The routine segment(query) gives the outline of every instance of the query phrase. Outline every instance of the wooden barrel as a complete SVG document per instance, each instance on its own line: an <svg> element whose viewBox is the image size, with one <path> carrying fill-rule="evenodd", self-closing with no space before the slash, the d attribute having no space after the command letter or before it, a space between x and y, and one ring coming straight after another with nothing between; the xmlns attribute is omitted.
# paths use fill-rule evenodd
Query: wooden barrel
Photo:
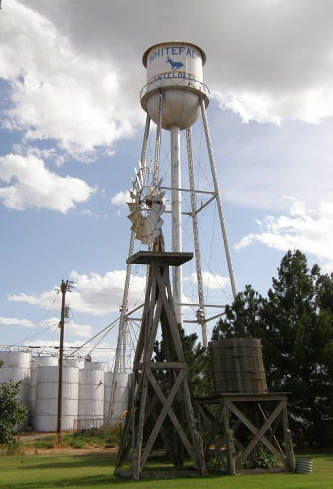
<svg viewBox="0 0 333 489"><path fill-rule="evenodd" d="M267 392L267 387L264 367L262 355L261 339L249 338L225 338L227 339L209 342L209 350L212 358L213 372L213 384L215 393L225 393L229 392L240 393L256 393Z"/></svg>

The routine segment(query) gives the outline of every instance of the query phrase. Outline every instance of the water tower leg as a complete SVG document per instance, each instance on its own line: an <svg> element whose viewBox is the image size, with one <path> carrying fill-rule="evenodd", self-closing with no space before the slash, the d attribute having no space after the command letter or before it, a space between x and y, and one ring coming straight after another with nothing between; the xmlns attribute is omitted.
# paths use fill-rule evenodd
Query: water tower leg
<svg viewBox="0 0 333 489"><path fill-rule="evenodd" d="M172 198L172 252L182 252L181 218L181 190L177 190L181 188L181 174L180 151L180 131L178 127L173 126L170 131L171 135L171 176ZM182 271L181 267L173 267L172 279L173 291L173 296L175 304L175 309L177 322L182 324L182 307L180 304L182 301Z"/></svg>
<svg viewBox="0 0 333 489"><path fill-rule="evenodd" d="M192 147L192 141L191 130L189 127L186 131L186 140L188 163L189 180L191 193L191 205L192 223L194 243L195 256L198 292L199 308L197 312L197 319L201 327L202 333L202 343L205 348L207 348L207 329L205 319L203 284L201 265L201 259L199 239L198 221L197 217L195 188L193 164Z"/></svg>
<svg viewBox="0 0 333 489"><path fill-rule="evenodd" d="M220 223L221 227L225 250L229 274L233 297L235 299L237 294L232 263L229 245L226 228L224 217L221 197L214 158L208 125L205 106L203 98L200 98L201 112L205 135L210 164L213 181L215 191L215 195L219 216Z"/></svg>

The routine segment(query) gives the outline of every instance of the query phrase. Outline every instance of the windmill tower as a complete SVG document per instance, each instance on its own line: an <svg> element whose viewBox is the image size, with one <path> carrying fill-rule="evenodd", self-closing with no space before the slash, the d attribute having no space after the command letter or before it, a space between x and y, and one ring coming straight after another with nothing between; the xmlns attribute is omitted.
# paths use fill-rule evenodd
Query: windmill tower
<svg viewBox="0 0 333 489"><path fill-rule="evenodd" d="M215 201L224 248L232 295L236 297L236 288L218 180L206 114L206 109L209 103L209 91L203 80L203 67L207 58L201 48L191 43L174 41L156 44L145 51L142 61L147 71L147 83L140 92L141 105L147 114L140 161L131 193L130 212L129 217L132 223L128 256L132 256L136 238L149 247L159 233L163 221L160 216L165 210L163 199L165 192L171 192L171 252L182 252L182 194L190 195L190 216L192 221L193 249L195 258L197 290L196 317L194 322L201 326L202 344L207 348L207 322L222 315L223 313L208 317L207 311L211 304L205 303L201 256L198 217L199 212L210 203ZM200 189L200 182L195 180L191 127L201 115L206 143L212 189ZM129 311L128 306L129 287L131 275L131 263L128 263L119 326L119 330L114 369L115 374L125 371ZM183 289L182 266L172 267L172 288L177 322L182 324L183 316ZM170 187L163 187L160 177L160 161L162 130L170 133ZM181 180L181 151L180 134L185 131L188 176L188 188L183 188ZM152 120L156 126L154 148L153 165L148 168L147 161L147 147ZM204 195L209 198L204 205L198 206L198 195Z"/></svg>

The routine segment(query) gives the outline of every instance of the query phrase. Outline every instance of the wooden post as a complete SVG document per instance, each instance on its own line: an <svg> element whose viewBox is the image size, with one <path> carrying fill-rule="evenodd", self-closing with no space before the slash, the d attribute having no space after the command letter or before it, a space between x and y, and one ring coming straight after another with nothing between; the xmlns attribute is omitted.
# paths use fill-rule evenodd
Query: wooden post
<svg viewBox="0 0 333 489"><path fill-rule="evenodd" d="M59 447L61 444L61 435L62 413L62 388L63 366L63 358L64 336L65 302L66 294L69 285L69 281L62 280L60 288L60 291L62 295L61 310L61 319L59 324L60 330L59 356L58 367L58 394L57 417L57 446Z"/></svg>
<svg viewBox="0 0 333 489"><path fill-rule="evenodd" d="M282 414L282 424L283 428L284 438L286 453L286 457L288 462L289 470L292 472L296 471L295 470L295 460L292 441L291 435L291 431L289 429L287 406L284 407Z"/></svg>
<svg viewBox="0 0 333 489"><path fill-rule="evenodd" d="M236 474L235 461L234 455L235 451L234 438L232 429L228 429L227 433L226 434L227 447L228 465L228 470L230 475L234 475Z"/></svg>
<svg viewBox="0 0 333 489"><path fill-rule="evenodd" d="M227 453L227 457L228 471L230 475L235 475L235 467L234 452L233 433L230 427L230 410L226 404L223 404L223 415L224 427L226 446Z"/></svg>

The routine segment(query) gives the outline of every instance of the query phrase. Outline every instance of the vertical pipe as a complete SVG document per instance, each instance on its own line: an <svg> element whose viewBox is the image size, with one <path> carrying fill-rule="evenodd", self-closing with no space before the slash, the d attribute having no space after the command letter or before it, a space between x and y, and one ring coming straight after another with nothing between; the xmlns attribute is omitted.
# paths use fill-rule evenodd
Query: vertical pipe
<svg viewBox="0 0 333 489"><path fill-rule="evenodd" d="M224 244L227 262L233 296L234 300L237 294L230 251L225 222L224 217L221 197L214 158L208 125L204 101L202 97L200 97L200 101L202 117L208 152L215 193L220 222Z"/></svg>
<svg viewBox="0 0 333 489"><path fill-rule="evenodd" d="M172 192L171 196L172 218L172 252L182 252L181 218L181 191L179 190L181 187L181 175L180 152L180 131L178 127L172 126L170 130L171 136L171 182ZM173 287L173 296L175 304L175 309L177 322L182 324L182 307L180 304L182 301L182 267L173 267L172 281Z"/></svg>
<svg viewBox="0 0 333 489"><path fill-rule="evenodd" d="M150 124L150 117L147 113L146 119L145 128L144 134L142 147L141 154L140 163L140 167L143 169L145 169L146 165L146 155L148 138L149 134Z"/></svg>
<svg viewBox="0 0 333 489"><path fill-rule="evenodd" d="M154 166L153 181L154 185L157 185L159 178L159 169L160 157L161 135L162 126L163 104L163 94L164 93L160 92L159 97L159 117L156 130L155 150L154 153Z"/></svg>

